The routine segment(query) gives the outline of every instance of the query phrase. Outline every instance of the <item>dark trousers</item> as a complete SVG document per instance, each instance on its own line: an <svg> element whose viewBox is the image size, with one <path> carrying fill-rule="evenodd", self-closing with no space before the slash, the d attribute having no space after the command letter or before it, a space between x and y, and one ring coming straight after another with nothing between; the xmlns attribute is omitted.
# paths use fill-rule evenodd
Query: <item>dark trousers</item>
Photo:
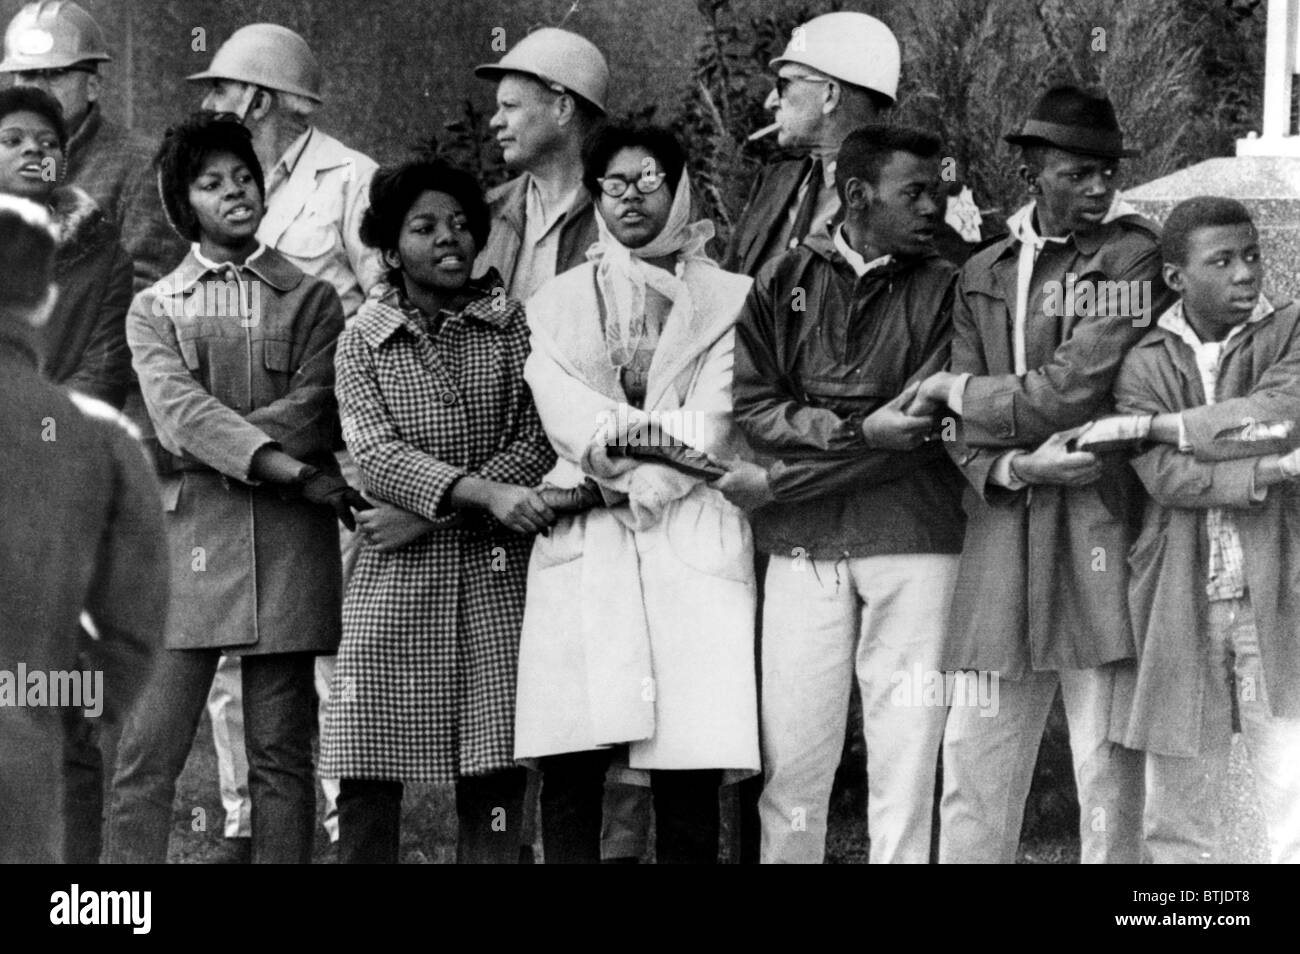
<svg viewBox="0 0 1300 954"><path fill-rule="evenodd" d="M604 781L612 756L612 750L598 750L551 756L538 760L542 773L541 811L544 860L549 864L600 864L600 843ZM719 828L719 788L723 772L717 769L695 770L657 770L650 772L656 830L656 861L661 864L713 864L717 863Z"/></svg>
<svg viewBox="0 0 1300 954"><path fill-rule="evenodd" d="M458 821L457 864L517 864L524 826L523 806L526 777L524 769L510 769L483 776L459 778L456 783L456 802ZM343 864L394 864L400 859L400 820L404 787L401 781L352 778L341 778L338 801L339 819L339 861Z"/></svg>
<svg viewBox="0 0 1300 954"><path fill-rule="evenodd" d="M172 820L175 789L194 740L221 651L220 650L166 650L160 654L156 666L124 726L120 740L106 839L106 860L111 863L165 863ZM313 677L314 654L308 653L250 654L241 657L251 810L253 863L311 863L315 798L311 746L315 704Z"/></svg>
<svg viewBox="0 0 1300 954"><path fill-rule="evenodd" d="M109 802L120 727L102 718L86 719L80 709L70 708L62 712L64 722L62 811L64 824L63 855L66 864L96 864L100 860L105 805Z"/></svg>

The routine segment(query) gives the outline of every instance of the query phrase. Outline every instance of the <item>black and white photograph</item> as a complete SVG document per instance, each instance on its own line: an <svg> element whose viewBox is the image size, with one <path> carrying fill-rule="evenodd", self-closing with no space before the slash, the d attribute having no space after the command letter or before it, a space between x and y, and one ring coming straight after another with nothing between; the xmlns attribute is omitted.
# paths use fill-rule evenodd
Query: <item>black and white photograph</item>
<svg viewBox="0 0 1300 954"><path fill-rule="evenodd" d="M112 892L111 864L1236 865L1215 879L1121 872L1090 912L1116 934L1152 925L1232 932L1252 925L1245 871L1300 862L1300 301L1300 0L0 0L0 863L70 866L35 921L150 933L149 892Z"/></svg>

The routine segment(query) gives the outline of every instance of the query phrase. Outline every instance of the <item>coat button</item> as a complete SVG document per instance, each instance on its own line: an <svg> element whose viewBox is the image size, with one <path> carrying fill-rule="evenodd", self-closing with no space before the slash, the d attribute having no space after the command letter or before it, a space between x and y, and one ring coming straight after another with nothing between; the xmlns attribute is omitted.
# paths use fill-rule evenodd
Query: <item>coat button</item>
<svg viewBox="0 0 1300 954"><path fill-rule="evenodd" d="M456 393L449 389L441 392L440 398L443 404L447 406L450 406L456 403L457 399Z"/></svg>

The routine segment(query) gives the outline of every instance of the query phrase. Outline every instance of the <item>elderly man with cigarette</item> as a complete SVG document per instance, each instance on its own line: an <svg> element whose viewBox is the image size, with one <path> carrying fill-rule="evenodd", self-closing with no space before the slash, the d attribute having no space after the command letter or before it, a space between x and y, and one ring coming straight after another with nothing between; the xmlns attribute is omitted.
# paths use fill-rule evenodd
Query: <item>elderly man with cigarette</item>
<svg viewBox="0 0 1300 954"><path fill-rule="evenodd" d="M723 264L724 269L754 276L765 262L799 245L804 238L828 224L841 210L835 187L835 162L842 142L851 131L878 121L894 105L900 73L900 48L892 31L882 21L862 13L837 12L819 16L794 29L785 51L769 65L776 71L775 85L764 106L774 111L775 123L752 138L776 131L781 148L805 157L780 159L761 170L729 241Z"/></svg>

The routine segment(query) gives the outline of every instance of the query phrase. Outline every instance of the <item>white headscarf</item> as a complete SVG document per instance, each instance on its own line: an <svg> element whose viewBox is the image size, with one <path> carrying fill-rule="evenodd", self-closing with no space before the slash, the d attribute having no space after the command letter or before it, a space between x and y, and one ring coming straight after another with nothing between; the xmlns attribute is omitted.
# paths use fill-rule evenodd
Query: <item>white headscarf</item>
<svg viewBox="0 0 1300 954"><path fill-rule="evenodd" d="M599 239L586 251L587 259L596 264L596 282L606 306L605 342L611 362L620 368L629 361L638 342L646 333L646 291L647 286L679 305L691 306L690 293L683 279L688 268L717 266L702 250L714 233L714 224L707 220L688 222L691 209L691 189L688 171L683 169L666 223L661 231L645 246L635 249L627 248L613 236L599 210L596 216ZM647 263L645 259L664 257L671 254L678 255L675 274Z"/></svg>

